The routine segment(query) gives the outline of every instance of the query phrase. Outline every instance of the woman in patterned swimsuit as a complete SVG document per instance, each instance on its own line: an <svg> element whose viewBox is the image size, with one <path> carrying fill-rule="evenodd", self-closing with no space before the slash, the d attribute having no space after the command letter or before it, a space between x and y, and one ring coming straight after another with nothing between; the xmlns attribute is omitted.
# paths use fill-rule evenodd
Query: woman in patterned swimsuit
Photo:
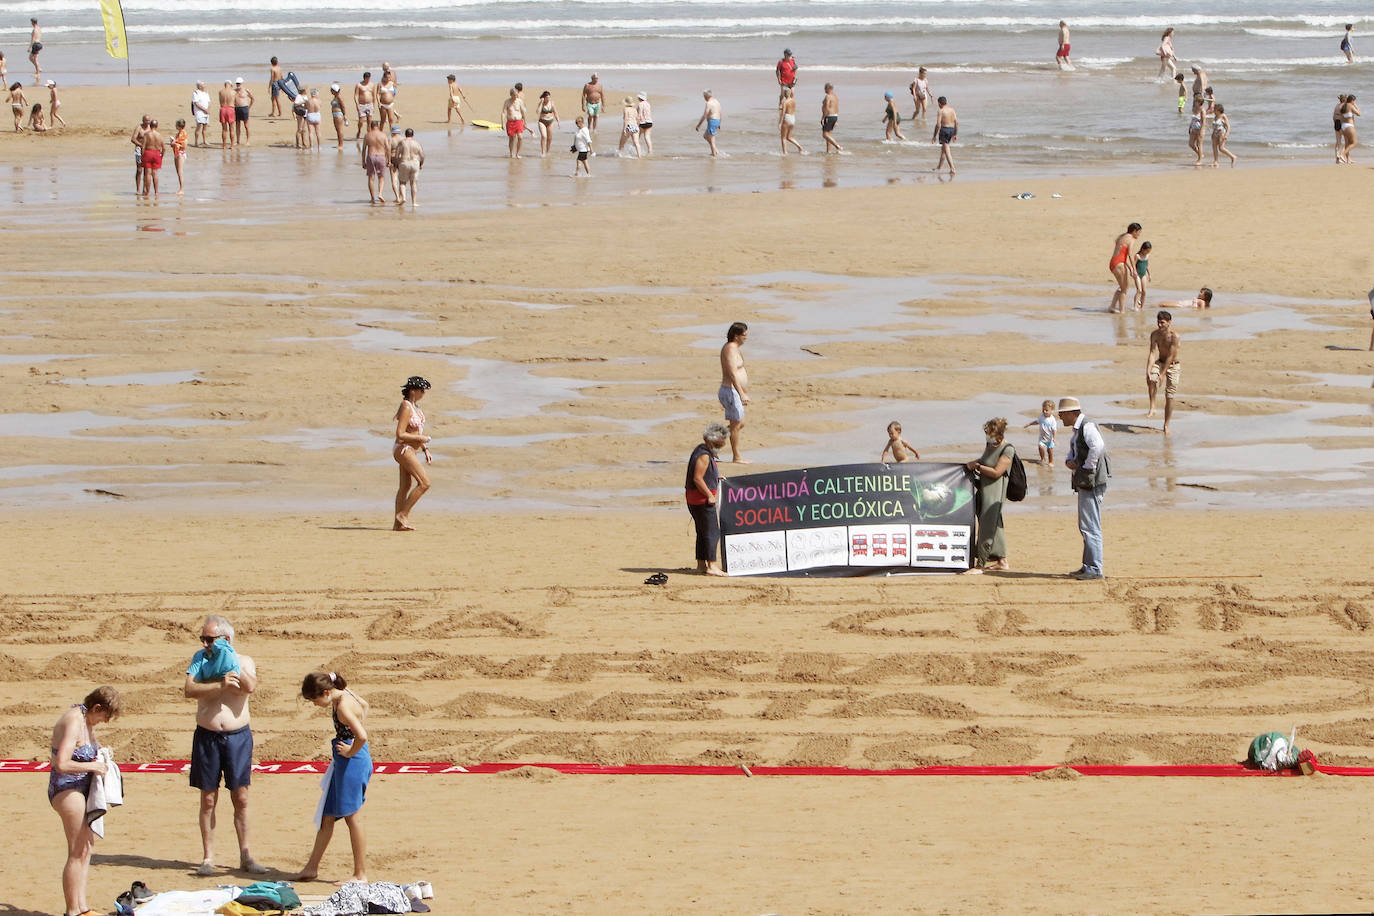
<svg viewBox="0 0 1374 916"><path fill-rule="evenodd" d="M93 773L105 772L105 764L98 759L99 746L94 731L95 726L109 721L120 713L120 695L113 687L103 686L91 692L82 703L69 708L56 723L51 740L51 769L47 792L50 804L61 817L69 853L61 876L65 903L64 916L97 916L97 911L89 908L86 902L86 887L95 836L86 821L86 802Z"/></svg>
<svg viewBox="0 0 1374 916"><path fill-rule="evenodd" d="M399 486L396 497L393 531L415 530L408 523L408 516L417 501L429 489L430 484L425 465L432 461L427 445L431 438L423 433L425 418L417 403L432 385L421 376L411 376L403 387L403 400L395 415L397 424L393 455L399 466ZM424 463L418 458L421 451L424 455Z"/></svg>

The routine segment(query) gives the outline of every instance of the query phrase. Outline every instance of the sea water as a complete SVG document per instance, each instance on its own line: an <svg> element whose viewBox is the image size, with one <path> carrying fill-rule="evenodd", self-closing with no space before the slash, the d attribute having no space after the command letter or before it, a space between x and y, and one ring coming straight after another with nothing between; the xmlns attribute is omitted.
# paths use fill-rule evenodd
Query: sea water
<svg viewBox="0 0 1374 916"><path fill-rule="evenodd" d="M913 114L908 87L918 66L928 66L931 88L955 105L961 124L955 155L960 168L998 174L1049 175L1190 166L1185 119L1176 114L1176 83L1160 77L1155 50L1164 27L1175 27L1174 45L1184 74L1193 62L1205 67L1232 123L1231 148L1247 160L1322 162L1330 158L1332 108L1339 92L1361 92L1374 72L1360 52L1374 53L1374 12L1331 0L1253 0L1199 5L1181 0L1055 0L637 0L633 2L508 0L123 0L134 83L222 82L242 75L260 97L265 95L268 58L275 55L310 86L352 85L367 68L377 77L385 58L400 74L399 106L422 132L444 112L444 74L455 73L461 85L504 86L521 79L531 100L546 86L579 86L595 71L614 94L606 121L619 136L619 95L645 91L655 103L655 151L661 158L702 156L706 146L691 129L702 109L701 89L711 87L725 108L721 149L752 164L778 157L775 64L786 46L799 61L797 138L814 151L822 148L817 125L823 83L835 82L842 107L837 137L851 155L828 180L843 183L861 170L873 184L934 166L933 121L903 123L910 144L882 143L883 92L893 91L904 118ZM31 0L0 32L12 79L25 73L26 16L38 16L45 30L44 73L69 84L125 82L125 63L106 57L98 9L93 0ZM1060 72L1054 62L1057 23L1063 17L1072 30L1073 73ZM1357 61L1348 65L1338 48L1345 22L1353 23ZM579 105L575 93L555 98L567 130ZM737 190L749 183L738 171L717 185Z"/></svg>

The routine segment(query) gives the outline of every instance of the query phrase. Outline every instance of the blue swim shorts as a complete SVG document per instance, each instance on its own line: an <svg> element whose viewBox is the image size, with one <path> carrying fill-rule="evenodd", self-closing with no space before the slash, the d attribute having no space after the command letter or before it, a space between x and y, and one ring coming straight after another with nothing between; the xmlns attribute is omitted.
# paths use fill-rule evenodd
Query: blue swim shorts
<svg viewBox="0 0 1374 916"><path fill-rule="evenodd" d="M222 774L225 787L231 790L250 785L253 747L253 737L249 726L227 732L217 732L197 726L194 733L190 769L190 785L203 791L213 791L218 790Z"/></svg>
<svg viewBox="0 0 1374 916"><path fill-rule="evenodd" d="M710 118L707 122L707 126L706 135L714 135L718 133L720 128L721 122L719 118Z"/></svg>
<svg viewBox="0 0 1374 916"><path fill-rule="evenodd" d="M724 409L726 420L730 422L741 422L744 418L744 407L739 394L733 386L723 384L718 391L718 401Z"/></svg>

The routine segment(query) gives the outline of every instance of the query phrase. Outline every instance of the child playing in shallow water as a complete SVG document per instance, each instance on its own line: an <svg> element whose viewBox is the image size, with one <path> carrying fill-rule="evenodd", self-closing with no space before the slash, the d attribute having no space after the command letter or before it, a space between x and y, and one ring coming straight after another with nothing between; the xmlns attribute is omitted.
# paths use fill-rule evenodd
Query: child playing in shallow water
<svg viewBox="0 0 1374 916"><path fill-rule="evenodd" d="M916 448L901 437L902 427L898 421L892 421L887 427L889 439L880 457L880 462L886 463L889 451L892 455L893 461L899 463L920 458Z"/></svg>
<svg viewBox="0 0 1374 916"><path fill-rule="evenodd" d="M1136 258L1136 275L1135 280L1137 291L1135 299L1135 310L1141 310L1144 306L1147 286L1150 279L1148 260L1153 244L1149 241L1144 241L1138 250Z"/></svg>
<svg viewBox="0 0 1374 916"><path fill-rule="evenodd" d="M1058 425L1054 401L1048 399L1042 402L1042 415L1028 423L1022 428L1039 427L1038 446L1041 464L1053 465L1053 453Z"/></svg>

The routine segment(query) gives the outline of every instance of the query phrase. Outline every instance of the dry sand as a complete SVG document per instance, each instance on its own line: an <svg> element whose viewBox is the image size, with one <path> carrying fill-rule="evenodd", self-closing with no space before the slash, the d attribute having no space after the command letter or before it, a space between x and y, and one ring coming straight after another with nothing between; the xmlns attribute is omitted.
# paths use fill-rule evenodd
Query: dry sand
<svg viewBox="0 0 1374 916"><path fill-rule="evenodd" d="M279 213L272 233L319 240L310 259L263 241L261 227L220 224L153 236L102 218L42 235L43 266L9 277L5 336L0 367L15 423L0 442L9 504L0 628L0 758L42 758L55 716L98 682L119 685L130 711L101 734L123 760L185 757L193 711L179 685L204 613L230 616L264 680L253 706L259 759L321 758L328 720L294 695L308 669L342 671L373 704L374 759L915 766L940 763L1223 763L1239 759L1255 733L1294 726L1324 762L1372 765L1368 648L1374 585L1344 559L1369 552L1357 494L1344 510L1307 511L1308 494L1361 485L1366 467L1330 483L1274 481L1293 508L1265 511L1171 509L1184 495L1160 458L1158 510L1106 512L1108 582L1064 581L1080 549L1066 492L1047 471L1032 501L1007 513L1013 574L970 578L708 581L687 575L692 537L678 494L682 462L714 407L714 355L691 344L740 316L766 334L779 318L740 293L737 278L779 270L876 277L1015 277L1047 315L1103 280L1111 237L1130 219L1145 223L1174 286L1358 302L1369 258L1329 212L1333 199L1364 213L1374 196L1360 169L1310 167L1064 180L1062 200L1013 201L1006 183L588 201L587 206L437 215ZM1354 777L1295 780L382 776L367 806L373 879L434 881L441 912L1166 912L1360 909L1369 896L1348 852L1364 835ZM790 464L805 464L808 437L847 435L846 406L886 399L918 430L921 400L967 396L969 382L894 373L834 379L858 367L1027 365L998 379L1026 420L1045 389L1142 399L1140 345L1043 344L1017 333L957 334L913 346L913 315L867 341L817 331L827 376L795 354L749 356L758 406L747 441L791 446ZM1296 372L1369 373L1361 306L1303 305L1307 327L1189 344L1183 431L1214 417L1266 416L1329 402L1339 426L1368 427L1370 389L1332 390ZM136 878L163 890L231 880L194 878L196 794L177 776L139 776L98 850L90 898L103 906ZM37 775L5 775L0 812L28 853L0 860L0 903L15 912L58 913L62 839ZM439 382L424 405L443 447L413 536L386 531L395 473L386 456L396 385L415 371ZM255 784L254 854L287 872L309 852L315 779L262 775ZM460 392L472 373L504 381L511 366L585 385L504 414ZM976 279L966 295L922 303L929 315L997 315ZM72 381L153 372L194 373L195 381L85 386ZM93 137L5 138L5 144L74 143L71 156L97 156ZM1031 363L1096 361L1092 372L1035 373ZM340 339L360 322L380 334L375 348ZM882 446L881 426L861 429L861 460ZM348 846L338 836L324 874L342 875ZM227 817L220 826L219 860L233 861ZM785 288L803 300L818 291L811 280ZM87 493L94 479L126 499ZM969 452L983 416L969 416ZM664 569L667 587L639 584ZM517 387L507 405L540 394ZM130 197L102 205L135 212Z"/></svg>

